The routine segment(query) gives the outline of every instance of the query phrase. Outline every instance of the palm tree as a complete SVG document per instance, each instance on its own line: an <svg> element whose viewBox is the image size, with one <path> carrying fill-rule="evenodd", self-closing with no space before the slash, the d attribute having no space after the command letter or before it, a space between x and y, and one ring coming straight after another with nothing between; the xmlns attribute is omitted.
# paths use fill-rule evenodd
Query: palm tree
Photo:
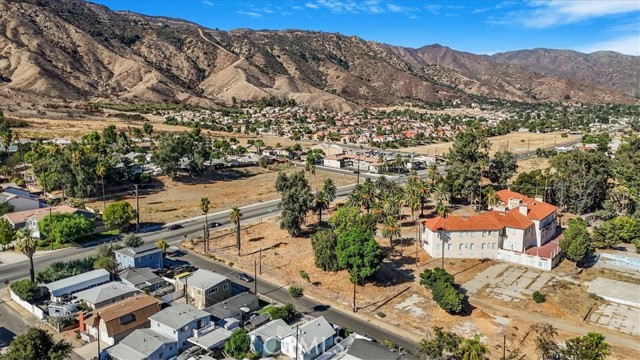
<svg viewBox="0 0 640 360"><path fill-rule="evenodd" d="M489 358L487 356L490 352L487 347L483 345L478 334L473 337L474 338L464 339L457 353L461 360L484 360Z"/></svg>
<svg viewBox="0 0 640 360"><path fill-rule="evenodd" d="M337 189L332 179L331 178L327 178L324 182L322 190L323 191L327 194L329 201L331 202L335 200L337 195Z"/></svg>
<svg viewBox="0 0 640 360"><path fill-rule="evenodd" d="M27 256L29 258L30 266L30 280L35 283L35 273L33 260L33 256L37 248L37 242L35 238L31 234L30 230L27 228L22 228L17 231L15 236L16 240L15 246L16 250Z"/></svg>
<svg viewBox="0 0 640 360"><path fill-rule="evenodd" d="M382 235L389 238L391 251L393 251L393 237L401 237L401 227L397 220L392 216L388 216L385 221L382 228Z"/></svg>
<svg viewBox="0 0 640 360"><path fill-rule="evenodd" d="M105 208L106 209L105 186L104 185L104 177L106 174L106 169L105 165L101 162L99 162L96 166L95 173L96 171L96 175L101 177L102 188L103 208L103 212Z"/></svg>
<svg viewBox="0 0 640 360"><path fill-rule="evenodd" d="M374 186L378 193L383 193L387 191L393 183L389 181L384 175L379 177L376 181Z"/></svg>
<svg viewBox="0 0 640 360"><path fill-rule="evenodd" d="M382 223L385 219L385 214L382 202L380 201L376 201L373 205L370 211L370 212L374 217L378 223Z"/></svg>
<svg viewBox="0 0 640 360"><path fill-rule="evenodd" d="M204 247L205 253L208 253L208 247L209 239L208 232L209 234L208 221L208 214L210 203L209 199L206 197L202 197L200 200L200 208L203 212L205 215L205 229L204 231L205 243Z"/></svg>
<svg viewBox="0 0 640 360"><path fill-rule="evenodd" d="M484 192L485 194L485 203L488 208L492 208L496 206L500 203L501 200L499 196L495 190L491 187L487 187Z"/></svg>
<svg viewBox="0 0 640 360"><path fill-rule="evenodd" d="M428 165L427 171L427 175L431 181L432 184L435 184L436 182L440 177L440 173L436 164L435 163Z"/></svg>
<svg viewBox="0 0 640 360"><path fill-rule="evenodd" d="M370 209L375 202L375 198L376 196L375 192L374 185L370 178L367 178L360 189L360 193L359 195L360 201L360 205L366 209L368 214Z"/></svg>
<svg viewBox="0 0 640 360"><path fill-rule="evenodd" d="M444 269L444 253L446 238L446 219L450 211L448 207L444 205L440 205L437 209L437 215L443 219L443 225L441 229L441 236L440 236L442 243L442 253L441 268Z"/></svg>
<svg viewBox="0 0 640 360"><path fill-rule="evenodd" d="M329 199L328 194L323 191L325 190L321 190L321 191L316 192L314 196L314 208L318 213L318 224L321 225L322 223L322 213L323 211L328 209L330 203Z"/></svg>
<svg viewBox="0 0 640 360"><path fill-rule="evenodd" d="M420 217L424 217L424 205L429 195L429 185L423 180L418 180L415 186L415 190L418 195L420 199L421 207L421 213Z"/></svg>
<svg viewBox="0 0 640 360"><path fill-rule="evenodd" d="M241 247L240 232L240 221L242 214L239 208L234 206L231 210L230 215L230 219L236 226L236 245L238 252L238 257L240 254Z"/></svg>
<svg viewBox="0 0 640 360"><path fill-rule="evenodd" d="M436 207L440 207L445 201L449 200L450 196L445 183L441 182L437 182L433 188L434 197L437 203Z"/></svg>

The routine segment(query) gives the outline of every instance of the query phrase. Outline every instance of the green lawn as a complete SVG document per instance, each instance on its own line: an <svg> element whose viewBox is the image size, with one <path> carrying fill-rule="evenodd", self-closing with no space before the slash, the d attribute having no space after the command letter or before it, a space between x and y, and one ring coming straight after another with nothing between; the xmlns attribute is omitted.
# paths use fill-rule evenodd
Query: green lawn
<svg viewBox="0 0 640 360"><path fill-rule="evenodd" d="M69 242L62 244L54 243L53 249L60 249L84 244L89 242L103 240L111 237L120 235L120 229L113 229L97 233L88 235L80 237L71 242ZM51 244L46 240L42 240L38 242L38 250L51 250Z"/></svg>

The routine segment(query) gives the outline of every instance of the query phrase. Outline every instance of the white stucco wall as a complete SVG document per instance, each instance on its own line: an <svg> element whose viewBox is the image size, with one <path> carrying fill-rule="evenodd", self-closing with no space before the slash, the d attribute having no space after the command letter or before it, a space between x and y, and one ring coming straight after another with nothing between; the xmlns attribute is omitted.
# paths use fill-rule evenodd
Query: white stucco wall
<svg viewBox="0 0 640 360"><path fill-rule="evenodd" d="M500 247L500 231L494 230L492 231L445 232L441 234L445 237L444 252L444 256L448 258L497 258L497 251ZM442 257L442 240L440 232L433 232L427 228L423 228L423 248L433 257Z"/></svg>

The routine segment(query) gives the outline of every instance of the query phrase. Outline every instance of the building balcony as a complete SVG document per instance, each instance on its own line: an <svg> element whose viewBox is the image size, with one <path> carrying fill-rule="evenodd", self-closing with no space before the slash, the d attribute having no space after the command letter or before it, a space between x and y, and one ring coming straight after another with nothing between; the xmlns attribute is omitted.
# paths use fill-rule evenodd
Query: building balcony
<svg viewBox="0 0 640 360"><path fill-rule="evenodd" d="M216 324L214 323L210 323L210 324L203 327L199 329L193 329L193 337L196 338L203 336L216 329Z"/></svg>

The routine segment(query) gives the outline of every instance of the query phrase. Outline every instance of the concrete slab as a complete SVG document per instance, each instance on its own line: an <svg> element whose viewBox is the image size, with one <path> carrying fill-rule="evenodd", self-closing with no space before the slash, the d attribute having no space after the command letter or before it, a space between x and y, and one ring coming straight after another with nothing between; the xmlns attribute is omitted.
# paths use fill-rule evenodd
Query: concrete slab
<svg viewBox="0 0 640 360"><path fill-rule="evenodd" d="M640 285L603 278L598 277L589 284L587 291L595 294L607 300L612 302L640 308Z"/></svg>
<svg viewBox="0 0 640 360"><path fill-rule="evenodd" d="M588 320L593 323L602 326L635 336L640 336L640 308L630 306L621 304L609 303L601 304L597 309L593 310Z"/></svg>

